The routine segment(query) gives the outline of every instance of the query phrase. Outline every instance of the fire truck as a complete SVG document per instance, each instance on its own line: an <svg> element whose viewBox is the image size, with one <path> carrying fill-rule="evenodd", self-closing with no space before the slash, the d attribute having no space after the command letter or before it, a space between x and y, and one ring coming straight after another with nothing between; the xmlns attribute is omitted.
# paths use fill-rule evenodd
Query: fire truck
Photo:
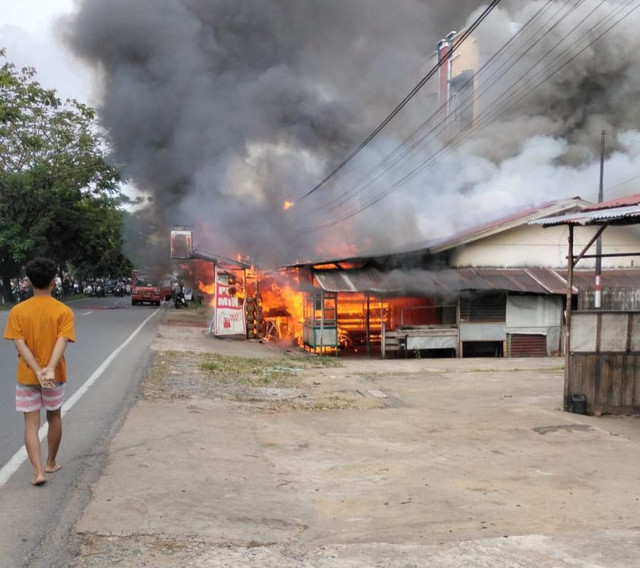
<svg viewBox="0 0 640 568"><path fill-rule="evenodd" d="M144 273L134 272L132 276L131 285L131 301L132 305L147 303L159 306L163 298L161 289L158 280Z"/></svg>

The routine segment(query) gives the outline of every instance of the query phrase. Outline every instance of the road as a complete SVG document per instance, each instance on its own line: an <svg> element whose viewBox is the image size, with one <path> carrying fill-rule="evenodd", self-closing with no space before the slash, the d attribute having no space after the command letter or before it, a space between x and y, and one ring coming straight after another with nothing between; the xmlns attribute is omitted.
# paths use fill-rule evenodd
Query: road
<svg viewBox="0 0 640 568"><path fill-rule="evenodd" d="M67 553L67 535L89 498L89 487L96 478L105 459L109 441L120 425L137 396L140 381L151 358L150 346L156 334L162 309L148 306L131 307L130 298L79 299L70 303L75 315L77 342L69 345L66 352L69 373L63 422L63 439L58 458L64 469L50 476L49 483L35 489L30 484L32 473L30 463L21 460L23 429L23 421L14 408L14 394L16 359L15 347L8 341L0 341L0 358L2 370L0 385L0 525L0 545L3 566L51 567ZM0 311L0 327L4 330L8 313ZM46 455L46 440L43 444L43 459Z"/></svg>

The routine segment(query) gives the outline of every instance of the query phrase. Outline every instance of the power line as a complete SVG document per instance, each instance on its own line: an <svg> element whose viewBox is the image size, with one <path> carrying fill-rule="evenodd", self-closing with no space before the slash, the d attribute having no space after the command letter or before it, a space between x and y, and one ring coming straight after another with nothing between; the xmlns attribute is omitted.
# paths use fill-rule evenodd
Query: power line
<svg viewBox="0 0 640 568"><path fill-rule="evenodd" d="M556 74L594 43L600 39L623 20L640 7L636 6L630 9L618 19L609 25L621 11L634 2L630 1L620 6L597 24L588 29L592 38L582 49L572 55L565 49L552 61L559 66L551 72L533 87L529 87L531 79L527 78L526 84L515 89L528 72L524 74L507 89L499 99L506 97L510 101L510 105L497 111L491 108L496 106L495 101L489 108L492 112L486 112L478 119L483 127L490 123L512 108L530 93ZM458 134L454 139L453 143L437 152L419 166L395 182L390 189L383 190L355 209L344 213L338 218L317 225L302 231L309 232L331 226L350 218L381 200L404 183L413 178L437 159L461 144L464 139L470 135L469 130ZM573 30L547 52L540 60L530 67L528 71L532 70L538 65L567 39L570 34L578 30L579 26L575 26ZM558 63L560 57L567 54L571 55L565 61ZM528 86L523 95L513 100L516 95ZM594 9L580 23L584 23L589 16L593 15ZM541 74L539 72L534 74L534 78ZM471 131L476 132L478 127ZM374 180L379 178L381 173ZM568 15L566 13L562 19ZM603 31L599 30L604 27Z"/></svg>
<svg viewBox="0 0 640 568"><path fill-rule="evenodd" d="M379 167L380 171L370 181L361 180L358 184L359 189L353 188L336 197L327 203L319 205L316 209L323 209L328 212L342 205L350 194L352 198L362 193L382 177L387 172L412 154L416 154L436 139L437 135L447 128L450 117L446 115L427 131L425 130L438 116L442 116L447 104L444 103L424 121L392 152L383 160ZM511 45L516 43L525 33L553 4L553 0L549 0L538 12L525 23L518 33L509 39L505 45L484 64L478 72L480 74L489 69ZM540 35L537 30L532 30L532 36L541 39ZM476 99L469 104L474 105Z"/></svg>
<svg viewBox="0 0 640 568"><path fill-rule="evenodd" d="M438 109L413 132L387 159L393 158L394 154L399 154L392 160L390 165L384 167L374 178L363 185L354 195L358 195L367 189L385 173L411 154L416 154L432 141L436 139L437 135L447 128L450 117L446 115L440 119L438 123L425 133L425 128L437 117L441 115L445 105ZM499 55L503 55L510 46L523 37L525 33L544 13L554 2L549 0L533 17L529 19L514 37L510 38L500 51L484 64L478 73L481 73L499 60ZM354 193L355 189L351 189L332 201L344 201L346 194ZM437 151L432 158L446 154L449 150L445 147ZM538 38L539 33L534 29L530 34ZM407 149L403 148L409 140L414 140ZM338 208L339 204L329 209ZM362 208L358 208L357 212L361 212ZM475 104L475 100L470 103ZM435 161L430 159L429 162ZM476 100L478 96L476 92Z"/></svg>
<svg viewBox="0 0 640 568"><path fill-rule="evenodd" d="M305 199L323 186L341 170L389 124L395 117L413 98L422 88L435 74L444 63L444 60L437 63L419 82L410 92L368 137L364 140L341 162L324 178L315 186L299 199L298 202ZM462 44L489 14L499 4L501 0L494 0L464 33L458 43L452 47L451 54L455 51L457 47Z"/></svg>

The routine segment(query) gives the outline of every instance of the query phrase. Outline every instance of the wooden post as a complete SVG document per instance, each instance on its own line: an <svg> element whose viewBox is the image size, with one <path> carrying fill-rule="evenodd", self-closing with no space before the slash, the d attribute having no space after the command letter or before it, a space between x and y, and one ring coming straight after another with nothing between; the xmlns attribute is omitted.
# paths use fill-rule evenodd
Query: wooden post
<svg viewBox="0 0 640 568"><path fill-rule="evenodd" d="M324 289L321 289L320 298L321 304L321 308L320 312L321 316L320 323L320 354L324 356L324 334L325 312L325 308L324 301L325 303Z"/></svg>
<svg viewBox="0 0 640 568"><path fill-rule="evenodd" d="M386 355L385 347L386 333L386 325L384 309L384 303L381 297L380 300L380 310L381 332L381 353L383 359Z"/></svg>
<svg viewBox="0 0 640 568"><path fill-rule="evenodd" d="M463 358L463 346L461 338L460 330L461 316L461 301L459 295L456 304L456 321L458 333L458 341L457 358Z"/></svg>
<svg viewBox="0 0 640 568"><path fill-rule="evenodd" d="M563 406L564 410L569 410L570 406L570 399L571 395L570 390L571 366L571 340L570 342L571 328L572 296L574 260L573 255L574 233L574 229L573 225L569 224L568 251L568 266L567 289L565 313L565 373L564 396Z"/></svg>
<svg viewBox="0 0 640 568"><path fill-rule="evenodd" d="M366 351L367 357L371 357L371 351L370 328L370 294L368 291L366 294Z"/></svg>

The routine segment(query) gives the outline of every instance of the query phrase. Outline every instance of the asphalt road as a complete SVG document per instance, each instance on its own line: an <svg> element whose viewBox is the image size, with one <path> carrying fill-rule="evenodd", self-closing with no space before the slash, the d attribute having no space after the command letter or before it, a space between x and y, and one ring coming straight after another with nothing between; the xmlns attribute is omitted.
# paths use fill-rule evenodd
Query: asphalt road
<svg viewBox="0 0 640 568"><path fill-rule="evenodd" d="M150 346L157 332L161 309L148 306L131 307L130 298L107 298L77 300L70 303L75 315L77 342L68 346L66 354L69 372L63 422L63 439L58 458L64 469L49 477L49 483L35 489L30 484L32 473L30 463L20 460L24 423L14 408L14 395L16 356L14 345L7 340L0 342L0 533L1 566L55 567L56 560L68 554L66 537L89 497L89 487L100 471L110 439L122 422L138 393L139 383L151 358ZM4 329L8 313L0 311L0 326ZM46 456L46 442L43 442L43 457Z"/></svg>

